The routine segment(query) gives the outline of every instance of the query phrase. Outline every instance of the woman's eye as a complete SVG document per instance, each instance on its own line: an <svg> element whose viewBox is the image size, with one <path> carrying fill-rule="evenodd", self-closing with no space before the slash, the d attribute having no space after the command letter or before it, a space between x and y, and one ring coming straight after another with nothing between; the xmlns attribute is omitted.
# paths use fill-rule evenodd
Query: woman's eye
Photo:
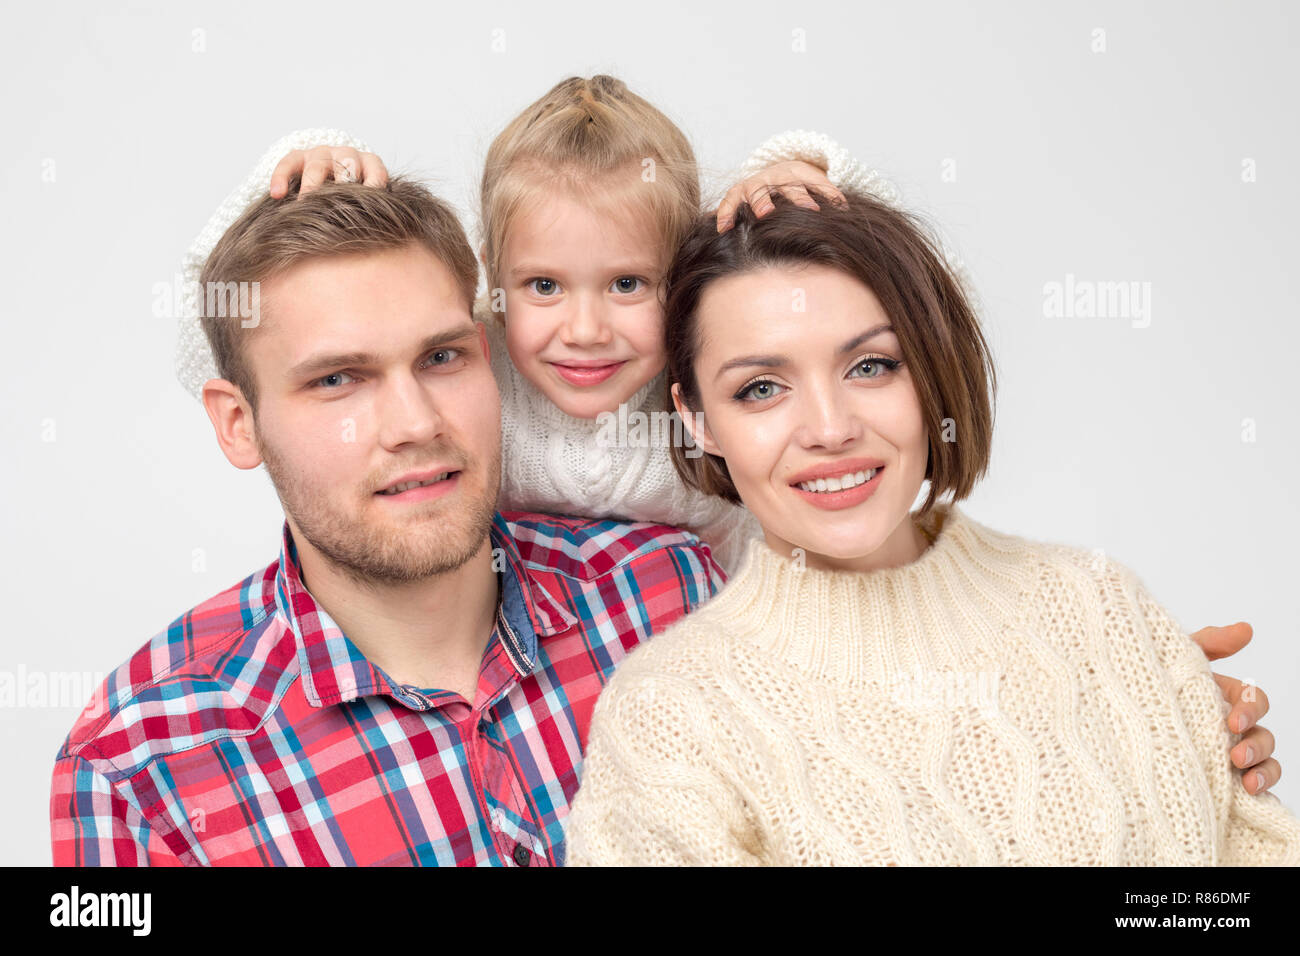
<svg viewBox="0 0 1300 956"><path fill-rule="evenodd" d="M346 378L352 378L345 372L335 372L316 380L315 385L328 389L335 388L348 383L340 380Z"/></svg>
<svg viewBox="0 0 1300 956"><path fill-rule="evenodd" d="M429 354L429 365L445 365L450 363L460 356L461 350L450 348L437 349Z"/></svg>
<svg viewBox="0 0 1300 956"><path fill-rule="evenodd" d="M783 386L768 380L758 380L749 383L744 386L735 394L734 398L741 401L761 401L775 396Z"/></svg>
<svg viewBox="0 0 1300 956"><path fill-rule="evenodd" d="M866 371L856 377L862 377L872 379L882 378L900 368L903 363L899 361L880 356L861 359L854 367L854 371L874 368L878 370L874 373Z"/></svg>
<svg viewBox="0 0 1300 956"><path fill-rule="evenodd" d="M615 280L611 286L611 291L623 294L630 294L641 291L645 280L638 277L630 276L624 276Z"/></svg>
<svg viewBox="0 0 1300 956"><path fill-rule="evenodd" d="M542 277L533 279L529 281L528 286L537 294L541 296L546 297L553 295L558 291L558 284L552 279Z"/></svg>

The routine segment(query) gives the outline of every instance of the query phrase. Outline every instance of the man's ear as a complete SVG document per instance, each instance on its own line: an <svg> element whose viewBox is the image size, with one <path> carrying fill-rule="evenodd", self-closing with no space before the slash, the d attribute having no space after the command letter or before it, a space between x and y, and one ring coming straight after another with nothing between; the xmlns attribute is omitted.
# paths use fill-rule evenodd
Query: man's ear
<svg viewBox="0 0 1300 956"><path fill-rule="evenodd" d="M479 336L481 350L486 360L491 361L491 357L490 344L487 337L486 326L481 322L476 322Z"/></svg>
<svg viewBox="0 0 1300 956"><path fill-rule="evenodd" d="M239 469L253 469L263 462L256 443L252 411L240 389L226 379L211 379L203 386L202 399L205 410L213 426L218 444L230 463Z"/></svg>
<svg viewBox="0 0 1300 956"><path fill-rule="evenodd" d="M693 412L687 408L682 397L680 383L674 383L671 387L671 395L674 406L683 423L695 444L706 453L720 457L724 457L713 439L702 412Z"/></svg>

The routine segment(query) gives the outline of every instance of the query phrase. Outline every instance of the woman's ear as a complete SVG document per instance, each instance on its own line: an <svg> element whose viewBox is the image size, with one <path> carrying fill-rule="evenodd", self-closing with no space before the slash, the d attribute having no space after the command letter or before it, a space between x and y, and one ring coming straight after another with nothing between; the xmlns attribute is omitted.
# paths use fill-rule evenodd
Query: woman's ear
<svg viewBox="0 0 1300 956"><path fill-rule="evenodd" d="M713 439L702 412L694 412L687 408L682 395L680 383L674 383L671 387L671 396L676 411L683 423L694 445L699 447L706 453L720 457L724 457Z"/></svg>
<svg viewBox="0 0 1300 956"><path fill-rule="evenodd" d="M481 264L486 268L486 242L481 242L480 244L478 257Z"/></svg>

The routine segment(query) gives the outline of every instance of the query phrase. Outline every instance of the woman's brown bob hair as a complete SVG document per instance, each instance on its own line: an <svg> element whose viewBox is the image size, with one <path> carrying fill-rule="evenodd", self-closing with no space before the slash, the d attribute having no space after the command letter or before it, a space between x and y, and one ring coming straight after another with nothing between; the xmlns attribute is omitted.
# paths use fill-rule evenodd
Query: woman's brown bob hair
<svg viewBox="0 0 1300 956"><path fill-rule="evenodd" d="M971 300L935 238L919 219L872 196L847 192L844 207L822 202L820 211L798 207L774 191L775 209L759 220L747 204L739 208L732 230L718 234L715 215L701 218L683 241L664 281L668 384L679 383L686 409L702 410L694 365L699 344L697 308L708 285L721 278L771 267L830 266L856 278L872 290L889 317L919 399L930 443L926 476L931 488L919 514L926 514L945 492L955 501L965 499L986 471L990 459L997 374ZM688 486L739 504L740 499L723 458L708 454L691 458L674 442L671 452L675 469Z"/></svg>

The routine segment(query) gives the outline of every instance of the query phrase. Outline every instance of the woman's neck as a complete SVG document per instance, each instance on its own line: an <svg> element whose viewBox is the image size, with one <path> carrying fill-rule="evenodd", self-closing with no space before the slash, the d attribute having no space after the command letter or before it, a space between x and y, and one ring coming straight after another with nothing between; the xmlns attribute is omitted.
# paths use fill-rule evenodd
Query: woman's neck
<svg viewBox="0 0 1300 956"><path fill-rule="evenodd" d="M844 558L815 552L792 543L764 528L764 539L770 549L783 556L800 563L805 567L817 570L866 572L906 566L917 560L933 543L933 537L917 523L913 515L909 513L895 528L881 545L866 555Z"/></svg>

